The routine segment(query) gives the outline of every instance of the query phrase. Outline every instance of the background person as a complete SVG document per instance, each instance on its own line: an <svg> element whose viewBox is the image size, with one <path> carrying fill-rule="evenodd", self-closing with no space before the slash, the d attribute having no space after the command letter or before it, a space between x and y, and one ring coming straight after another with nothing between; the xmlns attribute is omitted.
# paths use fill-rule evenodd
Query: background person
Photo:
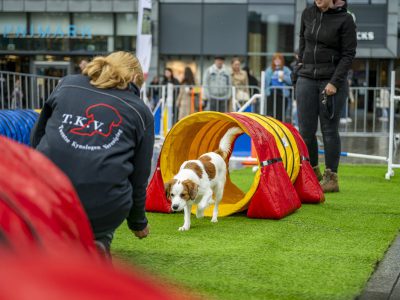
<svg viewBox="0 0 400 300"><path fill-rule="evenodd" d="M171 84L174 86L179 86L179 82L174 76L173 70L170 68L165 68L164 73L164 75L161 82L162 85L166 85ZM174 110L173 113L173 123L176 123L178 119L178 114L177 107L176 103L178 94L178 88L176 87L177 88L173 88L173 101L172 106ZM167 89L167 94L168 92L168 87Z"/></svg>
<svg viewBox="0 0 400 300"><path fill-rule="evenodd" d="M170 68L165 68L164 75L161 83L162 85L166 85L166 84L170 83L174 85L179 85L179 82L174 76L173 70Z"/></svg>
<svg viewBox="0 0 400 300"><path fill-rule="evenodd" d="M341 112L340 119L340 124L344 124L351 123L352 121L350 114L351 106L353 106L355 101L353 91L350 89L352 85L353 81L353 71L351 70L349 70L348 75L348 98Z"/></svg>
<svg viewBox="0 0 400 300"><path fill-rule="evenodd" d="M187 116L191 113L191 96L193 88L195 84L195 81L193 73L190 67L186 66L184 72L184 77L181 83L180 91L178 97L177 103L179 116L179 120Z"/></svg>
<svg viewBox="0 0 400 300"><path fill-rule="evenodd" d="M232 79L232 85L235 86L236 93L235 97L238 102L242 105L250 99L249 90L248 85L249 87L249 80L247 74L244 70L241 69L241 63L239 58L236 57L232 59L231 63L232 71L231 75Z"/></svg>
<svg viewBox="0 0 400 300"><path fill-rule="evenodd" d="M381 88L379 91L378 96L376 100L377 106L381 111L381 115L378 119L379 121L384 122L388 122L389 120L390 97L390 91L386 88Z"/></svg>
<svg viewBox="0 0 400 300"><path fill-rule="evenodd" d="M79 64L80 71L82 72L88 64L90 62L86 59L82 59Z"/></svg>
<svg viewBox="0 0 400 300"><path fill-rule="evenodd" d="M207 69L204 75L203 86L204 84L204 98L208 100L207 107L208 110L223 112L227 112L229 107L229 102L231 98L232 90L232 83L230 73L227 69L224 64L224 56L215 56L214 64Z"/></svg>
<svg viewBox="0 0 400 300"><path fill-rule="evenodd" d="M22 109L22 102L24 94L23 95L22 89L21 82L19 78L18 77L15 81L14 86L11 97L11 109Z"/></svg>
<svg viewBox="0 0 400 300"><path fill-rule="evenodd" d="M151 101L151 104L152 110L157 106L160 98L160 92L161 88L160 87L160 83L158 75L155 75L152 79L148 88L147 94L148 92L148 97Z"/></svg>
<svg viewBox="0 0 400 300"><path fill-rule="evenodd" d="M251 71L249 67L247 66L246 66L242 69L247 73L248 79L248 80L250 88L250 96L254 95L254 94L258 93L258 90L256 89L259 85L259 82L255 76L253 76Z"/></svg>
<svg viewBox="0 0 400 300"><path fill-rule="evenodd" d="M348 86L347 77L355 55L357 43L355 23L351 15L347 13L345 1L322 0L315 0L314 5L305 9L302 14L301 22L299 52L299 59L294 78L298 77L296 85L297 102L300 132L308 148L311 163L317 176L321 179L318 163L318 147L316 134L319 117L322 132L325 154L325 162L326 168L321 183L324 192L338 192L339 188L337 174L341 148L341 143L338 131L340 114L348 95Z"/></svg>
<svg viewBox="0 0 400 300"><path fill-rule="evenodd" d="M271 66L268 67L265 72L265 94L267 98L267 114L272 116L279 120L284 121L284 114L288 112L290 116L290 108L291 104L290 91L288 88L283 88L292 85L291 76L291 70L285 64L284 56L280 53L275 53L272 58ZM285 104L286 112L283 112Z"/></svg>
<svg viewBox="0 0 400 300"><path fill-rule="evenodd" d="M154 141L154 122L152 114L146 105L139 97L139 90L144 80L142 70L137 58L127 52L119 51L106 56L98 56L86 66L82 75L72 75L64 77L45 103L36 125L32 132L31 141L32 146L44 154L58 166L71 180L85 209L92 227L98 247L108 253L115 229L126 219L129 227L138 238L146 237L149 232L147 219L145 213L145 201L147 182L150 172Z"/></svg>
<svg viewBox="0 0 400 300"><path fill-rule="evenodd" d="M291 120L292 124L298 129L298 121L297 104L295 88L295 83L293 86L293 97L289 97L291 104L289 108L291 111L290 110ZM291 77L292 77L296 68L298 60L299 60L298 49L296 49L294 53L294 58L292 62L290 64L291 73ZM292 83L294 83L293 81L292 79Z"/></svg>
<svg viewBox="0 0 400 300"><path fill-rule="evenodd" d="M258 79L254 76L253 76L251 71L249 67L247 66L246 65L243 69L247 74L249 83L249 87L250 97L251 97L255 94L261 93L260 92L259 88L259 83ZM260 100L256 99L252 104L252 112L260 113Z"/></svg>

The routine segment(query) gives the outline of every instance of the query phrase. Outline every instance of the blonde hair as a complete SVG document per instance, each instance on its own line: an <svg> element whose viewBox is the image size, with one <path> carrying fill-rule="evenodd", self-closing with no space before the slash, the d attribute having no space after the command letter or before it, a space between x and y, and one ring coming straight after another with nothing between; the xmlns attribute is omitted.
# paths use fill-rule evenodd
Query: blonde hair
<svg viewBox="0 0 400 300"><path fill-rule="evenodd" d="M237 60L241 65L241 61L239 57L233 57L231 63L232 66Z"/></svg>
<svg viewBox="0 0 400 300"><path fill-rule="evenodd" d="M90 83L98 88L105 89L109 88L126 89L129 83L133 81L140 89L144 81L144 77L140 63L136 57L130 53L122 51L118 51L110 54L107 56L99 56L95 58L83 69L82 74L87 76L91 79Z"/></svg>

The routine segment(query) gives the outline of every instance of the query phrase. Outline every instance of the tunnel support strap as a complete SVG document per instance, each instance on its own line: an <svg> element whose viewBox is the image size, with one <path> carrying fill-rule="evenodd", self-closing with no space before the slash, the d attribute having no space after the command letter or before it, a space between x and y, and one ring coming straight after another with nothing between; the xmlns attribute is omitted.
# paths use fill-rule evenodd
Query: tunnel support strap
<svg viewBox="0 0 400 300"><path fill-rule="evenodd" d="M269 160L263 161L261 162L261 166L263 167L273 164L273 163L282 162L282 158L278 157L280 158L274 158Z"/></svg>
<svg viewBox="0 0 400 300"><path fill-rule="evenodd" d="M304 156L300 156L302 162L303 161L310 161L310 159L309 158Z"/></svg>

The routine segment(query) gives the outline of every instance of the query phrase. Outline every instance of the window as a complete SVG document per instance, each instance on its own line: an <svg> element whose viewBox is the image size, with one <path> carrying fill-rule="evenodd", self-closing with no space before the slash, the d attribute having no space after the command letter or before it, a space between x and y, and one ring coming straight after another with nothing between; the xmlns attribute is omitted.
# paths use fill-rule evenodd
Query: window
<svg viewBox="0 0 400 300"><path fill-rule="evenodd" d="M74 13L73 17L74 23L77 27L82 28L90 28L91 33L92 35L107 36L112 36L114 31L113 20L113 15L104 13Z"/></svg>
<svg viewBox="0 0 400 300"><path fill-rule="evenodd" d="M0 13L0 32L1 34L10 33L14 33L19 30L23 30L26 29L26 14L22 13Z"/></svg>
<svg viewBox="0 0 400 300"><path fill-rule="evenodd" d="M387 2L387 0L351 0L351 2L347 4L350 6L353 4L386 4ZM309 4L313 4L314 2L314 0L307 0L308 5ZM347 2L349 2L348 0Z"/></svg>
<svg viewBox="0 0 400 300"><path fill-rule="evenodd" d="M129 13L122 13L116 15L117 19L117 35L120 36L136 36L137 34L137 28L138 16L137 14Z"/></svg>
<svg viewBox="0 0 400 300"><path fill-rule="evenodd" d="M73 16L74 24L78 30L83 30L87 34L83 37L79 38L71 39L71 51L79 51L100 52L113 51L113 38L114 28L113 15L104 13L74 13ZM90 36L88 39L88 35Z"/></svg>
<svg viewBox="0 0 400 300"><path fill-rule="evenodd" d="M274 5L249 5L248 20L249 24L248 43L249 60L250 68L253 70L254 74L259 74L269 64L269 60L275 52L281 52L287 55L292 55L295 49L294 42L294 30L295 10L294 5Z"/></svg>
<svg viewBox="0 0 400 300"><path fill-rule="evenodd" d="M16 50L22 50L24 47L24 39L21 37L27 34L26 31L27 24L26 15L23 13L0 13L0 50L7 50L11 51Z"/></svg>
<svg viewBox="0 0 400 300"><path fill-rule="evenodd" d="M66 13L31 13L31 22L30 26L31 30L31 35L38 35L42 34L57 35L55 34L61 35L61 31L68 36L70 22L69 21L69 15Z"/></svg>
<svg viewBox="0 0 400 300"><path fill-rule="evenodd" d="M25 44L25 49L60 51L68 51L69 49L68 39L70 32L70 28L69 15L66 13L31 13L31 23L29 27L30 32L29 33L32 38L26 39L24 40Z"/></svg>
<svg viewBox="0 0 400 300"><path fill-rule="evenodd" d="M135 51L136 49L136 36L117 36L115 39L115 50L130 51Z"/></svg>
<svg viewBox="0 0 400 300"><path fill-rule="evenodd" d="M131 13L117 13L116 16L116 29L115 46L115 50L135 51L136 47L137 24L138 20L138 15Z"/></svg>

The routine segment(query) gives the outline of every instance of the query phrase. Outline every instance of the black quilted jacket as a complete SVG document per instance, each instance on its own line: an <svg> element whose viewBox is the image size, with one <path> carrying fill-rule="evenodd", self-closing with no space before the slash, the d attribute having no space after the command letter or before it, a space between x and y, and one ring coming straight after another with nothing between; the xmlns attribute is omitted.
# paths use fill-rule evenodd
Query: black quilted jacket
<svg viewBox="0 0 400 300"><path fill-rule="evenodd" d="M354 57L355 57L357 44L356 30L356 26L352 17L347 11L346 6L331 8L325 12L321 12L315 4L303 10L301 21L299 53L299 60L296 72L298 76L316 79L329 79L334 86L339 88L346 79Z"/></svg>

